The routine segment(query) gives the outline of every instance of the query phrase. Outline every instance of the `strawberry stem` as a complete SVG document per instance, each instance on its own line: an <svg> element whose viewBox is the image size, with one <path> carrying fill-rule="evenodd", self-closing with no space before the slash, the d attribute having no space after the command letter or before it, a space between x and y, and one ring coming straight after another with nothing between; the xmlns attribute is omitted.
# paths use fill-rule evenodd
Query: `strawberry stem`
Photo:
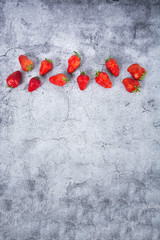
<svg viewBox="0 0 160 240"><path fill-rule="evenodd" d="M139 80L143 80L147 73L147 71L145 71L142 75Z"/></svg>
<svg viewBox="0 0 160 240"><path fill-rule="evenodd" d="M75 51L73 51L77 57L81 60L81 58L79 54Z"/></svg>
<svg viewBox="0 0 160 240"><path fill-rule="evenodd" d="M111 56L111 54L105 61L105 63L112 59Z"/></svg>
<svg viewBox="0 0 160 240"><path fill-rule="evenodd" d="M95 77L98 77L100 73L100 71L96 71Z"/></svg>
<svg viewBox="0 0 160 240"><path fill-rule="evenodd" d="M66 82L69 82L69 79L64 77L63 76L63 80Z"/></svg>
<svg viewBox="0 0 160 240"><path fill-rule="evenodd" d="M26 69L28 72L32 70L33 66L33 64L29 64L26 68Z"/></svg>
<svg viewBox="0 0 160 240"><path fill-rule="evenodd" d="M46 58L44 59L50 63L52 63L52 60Z"/></svg>
<svg viewBox="0 0 160 240"><path fill-rule="evenodd" d="M140 88L139 90L140 86L136 86L135 84L135 90L131 91L134 92L140 92Z"/></svg>
<svg viewBox="0 0 160 240"><path fill-rule="evenodd" d="M81 72L80 76L81 75L86 75L85 72Z"/></svg>

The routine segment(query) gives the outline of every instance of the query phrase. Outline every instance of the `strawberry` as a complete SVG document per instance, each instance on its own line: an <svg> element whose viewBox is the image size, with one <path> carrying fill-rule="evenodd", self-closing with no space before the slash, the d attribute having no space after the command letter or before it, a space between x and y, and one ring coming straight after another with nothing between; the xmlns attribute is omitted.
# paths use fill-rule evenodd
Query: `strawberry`
<svg viewBox="0 0 160 240"><path fill-rule="evenodd" d="M87 86L89 81L89 76L87 75L83 72L81 72L81 73L77 78L77 80L80 90L84 90Z"/></svg>
<svg viewBox="0 0 160 240"><path fill-rule="evenodd" d="M53 64L51 60L46 58L44 58L46 59L41 62L40 72L39 70L40 75L44 75L50 71L53 67Z"/></svg>
<svg viewBox="0 0 160 240"><path fill-rule="evenodd" d="M14 88L18 87L21 77L21 72L19 71L15 71L17 72L14 72L8 76L7 81L6 79L7 83L7 86L13 88Z"/></svg>
<svg viewBox="0 0 160 240"><path fill-rule="evenodd" d="M108 73L97 71L96 70L95 78L96 82L105 88L111 88L112 86L112 82L110 80L108 75L106 74Z"/></svg>
<svg viewBox="0 0 160 240"><path fill-rule="evenodd" d="M139 87L140 89L140 85L138 81L134 79L128 78L124 78L126 79L123 79L122 83L123 83L125 87L128 92L140 92Z"/></svg>
<svg viewBox="0 0 160 240"><path fill-rule="evenodd" d="M67 68L68 73L73 73L80 65L81 58L78 53L74 51L75 55L72 55L68 60L68 70Z"/></svg>
<svg viewBox="0 0 160 240"><path fill-rule="evenodd" d="M49 78L49 81L53 84L60 86L62 86L66 84L69 80L65 75L60 73L61 74L58 74Z"/></svg>
<svg viewBox="0 0 160 240"><path fill-rule="evenodd" d="M29 83L28 90L29 92L33 92L34 91L39 87L40 87L41 83L40 78L36 76L36 77L31 78Z"/></svg>
<svg viewBox="0 0 160 240"><path fill-rule="evenodd" d="M132 65L128 67L127 71L131 74L134 79L139 80L143 80L147 73L147 71L138 64L132 64Z"/></svg>
<svg viewBox="0 0 160 240"><path fill-rule="evenodd" d="M105 63L106 67L110 70L112 74L116 77L119 75L119 67L117 63L116 64L116 60L110 57L107 59L106 59Z"/></svg>
<svg viewBox="0 0 160 240"><path fill-rule="evenodd" d="M22 70L27 71L28 72L32 70L33 66L33 62L25 56L24 55L20 55L19 57L19 61L21 65Z"/></svg>

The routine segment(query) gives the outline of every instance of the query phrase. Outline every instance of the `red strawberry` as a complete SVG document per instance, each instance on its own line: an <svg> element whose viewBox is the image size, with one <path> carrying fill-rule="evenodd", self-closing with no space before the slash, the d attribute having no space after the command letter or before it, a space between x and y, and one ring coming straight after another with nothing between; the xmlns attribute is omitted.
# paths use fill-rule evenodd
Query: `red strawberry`
<svg viewBox="0 0 160 240"><path fill-rule="evenodd" d="M97 71L96 70L95 78L96 82L105 88L111 88L112 86L112 82L110 80L108 75L106 74L108 73Z"/></svg>
<svg viewBox="0 0 160 240"><path fill-rule="evenodd" d="M14 72L10 75L8 77L6 81L7 81L7 86L13 88L14 88L18 87L21 77L21 72L19 71L15 71L17 72Z"/></svg>
<svg viewBox="0 0 160 240"><path fill-rule="evenodd" d="M72 55L68 60L68 70L67 68L68 73L73 73L80 65L81 58L78 53L74 51L75 55Z"/></svg>
<svg viewBox="0 0 160 240"><path fill-rule="evenodd" d="M41 62L40 72L39 70L40 75L44 75L50 71L53 67L53 64L51 60L46 58L44 58L46 59Z"/></svg>
<svg viewBox="0 0 160 240"><path fill-rule="evenodd" d="M140 92L139 87L140 89L140 85L138 81L134 79L129 78L125 78L122 82L123 83L125 87L128 92Z"/></svg>
<svg viewBox="0 0 160 240"><path fill-rule="evenodd" d="M144 80L142 79L146 76L147 72L147 71L138 64L132 64L132 65L128 67L127 71L131 74L134 79L139 80Z"/></svg>
<svg viewBox="0 0 160 240"><path fill-rule="evenodd" d="M80 72L82 73L78 76L77 80L80 90L84 90L87 86L89 81L89 76L87 75L83 72Z"/></svg>
<svg viewBox="0 0 160 240"><path fill-rule="evenodd" d="M33 92L35 90L39 87L40 87L41 83L40 78L38 77L35 77L31 78L29 83L28 90L29 92Z"/></svg>
<svg viewBox="0 0 160 240"><path fill-rule="evenodd" d="M24 55L20 55L19 57L19 61L21 65L21 67L23 70L28 72L32 70L33 66L33 62L25 56Z"/></svg>
<svg viewBox="0 0 160 240"><path fill-rule="evenodd" d="M51 83L56 85L61 86L65 85L67 82L68 81L70 80L63 74L57 74L57 75L50 77L49 80Z"/></svg>
<svg viewBox="0 0 160 240"><path fill-rule="evenodd" d="M110 70L112 74L116 77L119 75L119 67L117 63L116 64L116 60L110 57L105 61L105 63L106 67Z"/></svg>

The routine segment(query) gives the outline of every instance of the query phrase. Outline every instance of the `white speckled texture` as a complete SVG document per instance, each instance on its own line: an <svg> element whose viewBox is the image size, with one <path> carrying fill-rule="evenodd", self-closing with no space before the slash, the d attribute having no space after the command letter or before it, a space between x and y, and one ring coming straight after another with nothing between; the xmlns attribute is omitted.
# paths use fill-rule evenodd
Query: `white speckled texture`
<svg viewBox="0 0 160 240"><path fill-rule="evenodd" d="M160 4L159 0L137 1L119 0L95 1L57 1L46 0L24 1L0 0L0 100L0 232L0 240L160 240L160 234L160 64ZM126 68L136 61L148 71L146 78L141 83L141 93L131 94L127 92L122 84L123 77L131 77ZM30 73L22 72L23 79L19 87L11 90L5 87L7 76L13 72L20 69L18 58L20 54L25 54L33 60L35 67ZM38 75L40 63L45 57L53 59L54 69L42 78L42 86L36 91L30 94L27 90L29 79L34 76ZM67 61L75 49L82 57L82 64L72 76L67 75ZM95 82L94 78L95 70L102 70L108 73L113 84L113 89L104 89ZM120 75L116 78L109 73L104 64L104 60L111 54L115 57L120 67ZM71 81L61 88L53 85L48 81L49 77L60 72L66 74ZM81 70L90 75L90 82L86 90L82 93L78 88L76 79Z"/></svg>

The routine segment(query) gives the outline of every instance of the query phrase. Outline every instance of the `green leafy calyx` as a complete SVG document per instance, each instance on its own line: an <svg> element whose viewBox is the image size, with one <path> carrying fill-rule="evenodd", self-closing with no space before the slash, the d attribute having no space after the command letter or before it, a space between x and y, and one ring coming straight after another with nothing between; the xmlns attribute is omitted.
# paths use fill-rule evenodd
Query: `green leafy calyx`
<svg viewBox="0 0 160 240"><path fill-rule="evenodd" d="M81 75L86 75L85 72L81 72L80 76Z"/></svg>
<svg viewBox="0 0 160 240"><path fill-rule="evenodd" d="M134 92L140 92L140 86L135 86L135 90L131 91Z"/></svg>
<svg viewBox="0 0 160 240"><path fill-rule="evenodd" d="M145 71L142 75L139 80L143 80L147 73L147 71Z"/></svg>
<svg viewBox="0 0 160 240"><path fill-rule="evenodd" d="M12 89L14 87L7 85L6 88L11 88Z"/></svg>
<svg viewBox="0 0 160 240"><path fill-rule="evenodd" d="M105 63L112 59L111 56L111 54L105 61Z"/></svg>
<svg viewBox="0 0 160 240"><path fill-rule="evenodd" d="M40 78L36 76L33 78L36 79L40 81Z"/></svg>
<svg viewBox="0 0 160 240"><path fill-rule="evenodd" d="M63 77L63 81L68 82L70 80L67 78Z"/></svg>
<svg viewBox="0 0 160 240"><path fill-rule="evenodd" d="M100 73L100 71L96 71L95 77L98 77Z"/></svg>
<svg viewBox="0 0 160 240"><path fill-rule="evenodd" d="M75 55L81 60L81 58L79 54L75 51L74 50Z"/></svg>
<svg viewBox="0 0 160 240"><path fill-rule="evenodd" d="M26 72L27 70L28 72L32 70L33 66L33 64L29 64L26 68Z"/></svg>
<svg viewBox="0 0 160 240"><path fill-rule="evenodd" d="M52 63L52 60L46 58L44 59L50 63Z"/></svg>

